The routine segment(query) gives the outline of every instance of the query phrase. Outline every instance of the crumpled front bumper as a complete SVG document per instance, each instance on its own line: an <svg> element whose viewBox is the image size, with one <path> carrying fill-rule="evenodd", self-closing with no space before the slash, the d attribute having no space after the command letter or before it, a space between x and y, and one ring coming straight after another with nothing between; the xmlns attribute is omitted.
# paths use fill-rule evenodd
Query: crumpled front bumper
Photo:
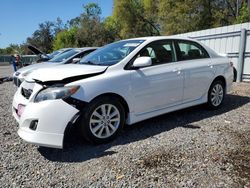
<svg viewBox="0 0 250 188"><path fill-rule="evenodd" d="M13 115L19 124L18 135L24 140L30 143L42 146L57 148L63 148L63 143L64 133L66 128L68 124L74 117L79 111L75 108L69 104L60 99L56 100L49 100L36 103L28 101L27 99L23 97L19 89L16 93L13 100ZM18 104L26 105L21 116L17 115ZM31 125L33 120L37 122L35 131Z"/></svg>

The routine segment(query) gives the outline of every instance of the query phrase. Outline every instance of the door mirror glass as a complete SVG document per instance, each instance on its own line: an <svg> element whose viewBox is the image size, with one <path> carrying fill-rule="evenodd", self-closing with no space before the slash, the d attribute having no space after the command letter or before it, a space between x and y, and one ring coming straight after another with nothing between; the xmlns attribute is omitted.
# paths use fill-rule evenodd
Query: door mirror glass
<svg viewBox="0 0 250 188"><path fill-rule="evenodd" d="M152 61L150 57L139 57L136 59L135 60L133 64L133 67L136 68L138 68L150 66L152 65Z"/></svg>

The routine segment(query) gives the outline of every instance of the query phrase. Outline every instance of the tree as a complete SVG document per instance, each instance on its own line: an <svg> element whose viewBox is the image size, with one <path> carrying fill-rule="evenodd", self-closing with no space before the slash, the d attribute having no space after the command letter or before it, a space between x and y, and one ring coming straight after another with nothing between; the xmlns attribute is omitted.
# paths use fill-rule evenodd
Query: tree
<svg viewBox="0 0 250 188"><path fill-rule="evenodd" d="M112 37L113 35L114 40L118 40L123 38L120 35L119 30L120 32L118 25L119 25L116 19L115 20L113 16L110 16L106 18L103 23L104 27L106 31L109 31L109 33Z"/></svg>
<svg viewBox="0 0 250 188"><path fill-rule="evenodd" d="M53 44L53 49L55 50L68 47L75 47L77 46L76 37L77 31L77 27L72 27L72 28L58 32L54 39Z"/></svg>
<svg viewBox="0 0 250 188"><path fill-rule="evenodd" d="M80 16L79 16L77 17L76 17L68 21L67 22L67 26L68 28L75 27L80 27Z"/></svg>
<svg viewBox="0 0 250 188"><path fill-rule="evenodd" d="M112 16L115 21L116 24L117 22L117 28L119 28L119 35L123 38L127 38L144 36L153 35L158 35L160 34L158 24L156 23L157 19L157 1L145 0L144 1L140 0L114 0L114 7Z"/></svg>
<svg viewBox="0 0 250 188"><path fill-rule="evenodd" d="M25 55L32 54L25 44L21 44L19 45L15 44L11 44L7 47L2 49L0 49L0 54L3 55L15 55L13 54Z"/></svg>
<svg viewBox="0 0 250 188"><path fill-rule="evenodd" d="M242 7L240 9L239 14L236 19L235 23L240 23L249 22L250 20L250 13L246 2L245 1L242 5Z"/></svg>
<svg viewBox="0 0 250 188"><path fill-rule="evenodd" d="M53 33L54 32L53 29L54 23L49 21L46 21L46 22L39 24L39 29L38 29L33 33L32 37L27 38L27 43L28 43L37 47L43 51L43 52L47 53L51 52L52 48L53 36L54 38Z"/></svg>
<svg viewBox="0 0 250 188"><path fill-rule="evenodd" d="M101 46L110 42L114 41L115 37L110 31L106 29L104 22L102 22L100 17L101 11L100 7L96 4L95 3L91 3L85 6L84 7L84 11L82 15L81 13L80 20L80 25L78 29L76 37L78 47L79 46Z"/></svg>
<svg viewBox="0 0 250 188"><path fill-rule="evenodd" d="M12 54L13 56L14 52L14 51L10 46L2 49L0 47L0 54L3 55L8 55Z"/></svg>
<svg viewBox="0 0 250 188"><path fill-rule="evenodd" d="M43 51L49 53L52 49L57 49L67 47L100 46L121 39L144 36L165 35L169 35L217 27L250 21L250 0L176 0L114 0L113 14L105 19L101 19L101 8L95 3L90 3L84 6L82 14L68 21L65 25L59 17L55 22L48 21L39 24L39 28L34 32L32 36L27 39L27 42L39 48ZM7 51L9 52L14 49L18 49L13 47L6 49L1 49L2 53ZM19 46L20 50L26 54L27 50L23 47Z"/></svg>
<svg viewBox="0 0 250 188"><path fill-rule="evenodd" d="M53 28L54 32L54 36L58 33L66 29L66 26L61 19L61 18L58 17L54 23L53 27L55 28Z"/></svg>

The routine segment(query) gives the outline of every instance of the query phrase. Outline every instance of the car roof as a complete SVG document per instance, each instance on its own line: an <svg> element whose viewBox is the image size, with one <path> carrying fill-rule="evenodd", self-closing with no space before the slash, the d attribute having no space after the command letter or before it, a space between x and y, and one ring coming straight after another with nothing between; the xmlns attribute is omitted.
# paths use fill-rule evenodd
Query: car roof
<svg viewBox="0 0 250 188"><path fill-rule="evenodd" d="M140 37L136 38L124 39L127 40L145 40L150 41L159 40L170 39L183 40L196 41L198 41L187 37L183 37L171 36L149 36L147 37Z"/></svg>
<svg viewBox="0 0 250 188"><path fill-rule="evenodd" d="M74 49L72 48L62 48L57 51L64 51Z"/></svg>
<svg viewBox="0 0 250 188"><path fill-rule="evenodd" d="M73 48L73 50L85 51L90 50L95 50L99 48L97 47L84 47L80 48Z"/></svg>

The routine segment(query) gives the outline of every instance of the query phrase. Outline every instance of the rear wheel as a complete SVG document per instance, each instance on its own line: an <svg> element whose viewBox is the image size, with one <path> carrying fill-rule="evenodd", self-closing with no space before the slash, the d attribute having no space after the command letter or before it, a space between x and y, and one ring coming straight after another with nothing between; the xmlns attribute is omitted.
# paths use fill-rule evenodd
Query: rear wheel
<svg viewBox="0 0 250 188"><path fill-rule="evenodd" d="M93 143L104 143L111 140L115 138L115 137L123 126L125 121L125 112L123 107L119 101L118 99L105 97L104 98L100 98L90 103L88 107L84 110L83 116L81 122L81 131L83 136L89 141Z"/></svg>
<svg viewBox="0 0 250 188"><path fill-rule="evenodd" d="M223 102L225 94L225 88L224 84L221 80L217 80L215 81L214 81L210 87L208 94L208 101L207 103L209 108L212 109L216 109L220 107Z"/></svg>
<svg viewBox="0 0 250 188"><path fill-rule="evenodd" d="M233 82L236 82L237 78L237 71L234 67L233 69L234 77Z"/></svg>

